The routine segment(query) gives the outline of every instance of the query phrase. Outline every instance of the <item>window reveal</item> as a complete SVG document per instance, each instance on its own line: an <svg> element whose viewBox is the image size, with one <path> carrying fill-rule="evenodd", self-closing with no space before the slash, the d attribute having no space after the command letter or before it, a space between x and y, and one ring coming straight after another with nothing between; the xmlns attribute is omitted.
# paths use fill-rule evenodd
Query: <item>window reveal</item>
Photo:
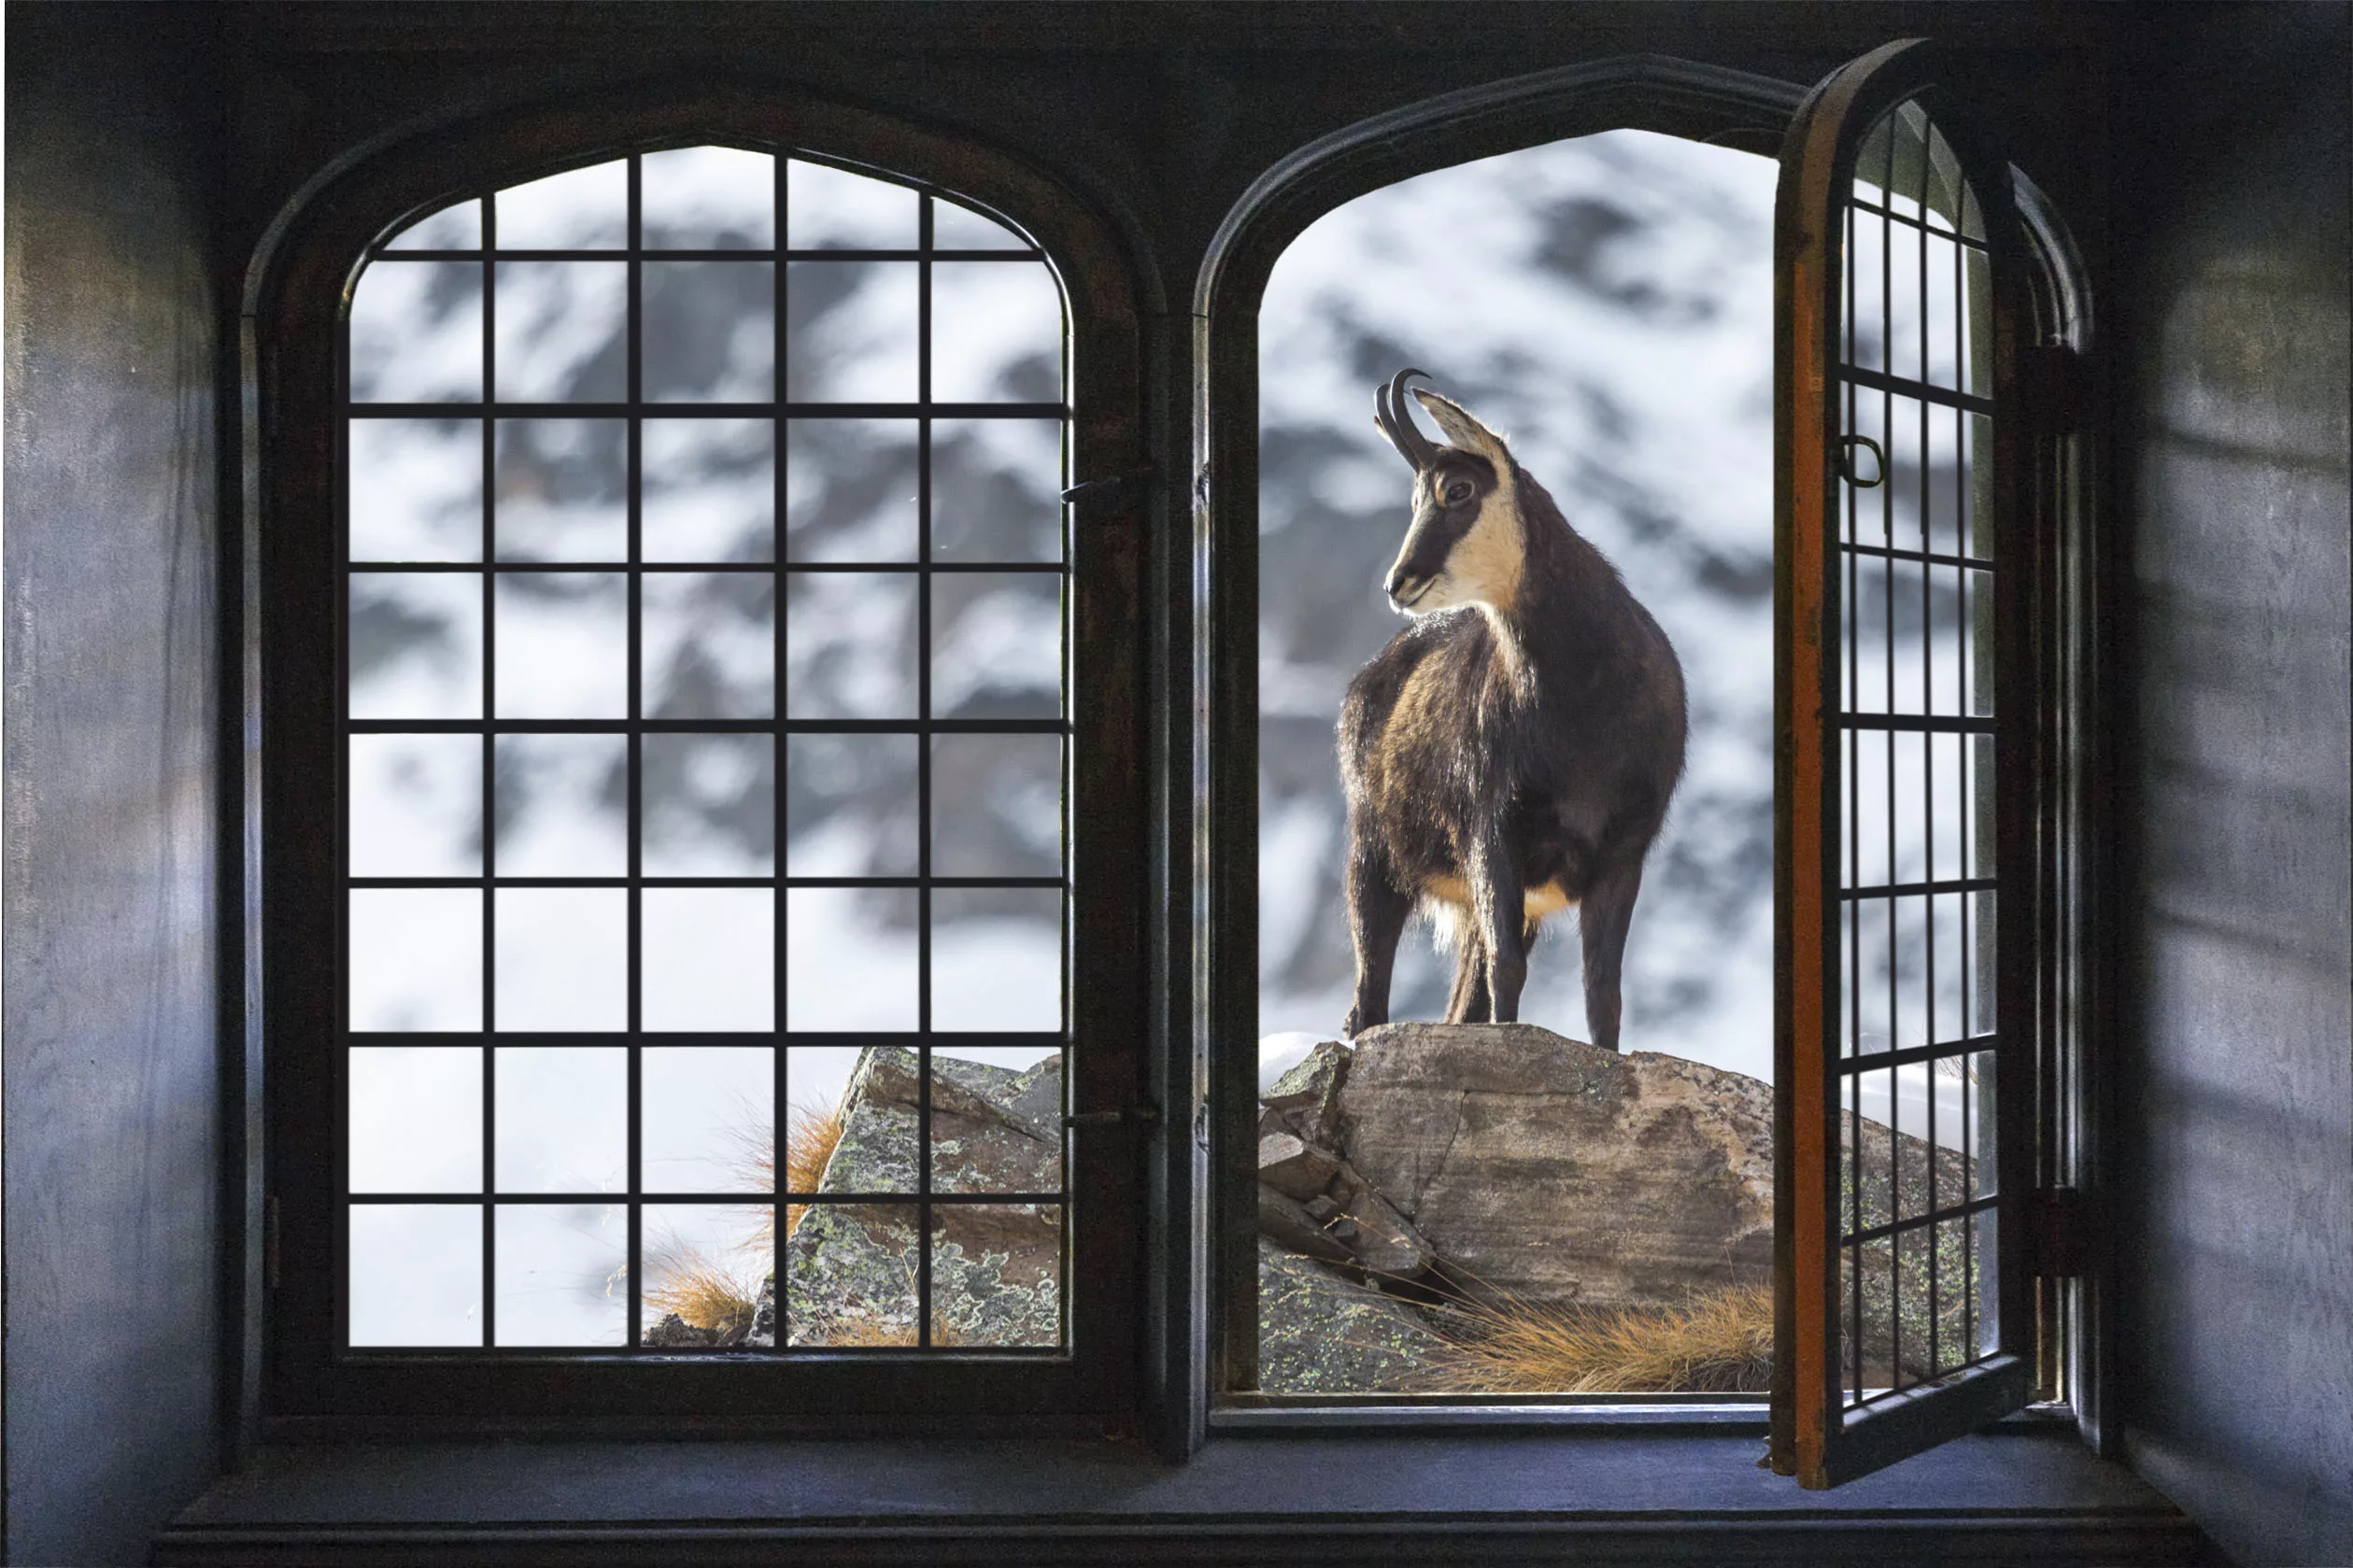
<svg viewBox="0 0 2353 1568"><path fill-rule="evenodd" d="M354 1348L659 1350L1059 1349L1065 1343L1067 906L1063 318L1057 284L1028 240L928 191L804 160L704 146L642 154L554 176L435 212L386 241L358 279L348 318L346 419L346 1343ZM1042 1132L1009 1157L968 1148L974 1096L1018 1102ZM800 1155L855 1080L854 1113L827 1170Z"/></svg>

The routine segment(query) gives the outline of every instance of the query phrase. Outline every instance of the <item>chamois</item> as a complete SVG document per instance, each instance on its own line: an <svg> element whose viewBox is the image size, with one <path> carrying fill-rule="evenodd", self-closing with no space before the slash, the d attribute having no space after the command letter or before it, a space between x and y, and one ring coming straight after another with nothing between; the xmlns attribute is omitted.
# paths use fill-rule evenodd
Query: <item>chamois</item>
<svg viewBox="0 0 2353 1568"><path fill-rule="evenodd" d="M1344 879L1357 977L1346 1035L1387 1021L1394 954L1406 921L1418 906L1458 953L1448 1022L1515 1021L1529 950L1546 916L1580 905L1587 1025L1594 1045L1619 1049L1621 963L1647 853L1663 822L1684 763L1687 720L1683 674L1666 634L1499 438L1456 403L1424 388L1412 391L1451 444L1438 446L1420 432L1404 399L1410 368L1376 391L1376 424L1414 469L1411 523L1384 585L1392 606L1413 619L1350 682L1338 729L1351 846Z"/></svg>

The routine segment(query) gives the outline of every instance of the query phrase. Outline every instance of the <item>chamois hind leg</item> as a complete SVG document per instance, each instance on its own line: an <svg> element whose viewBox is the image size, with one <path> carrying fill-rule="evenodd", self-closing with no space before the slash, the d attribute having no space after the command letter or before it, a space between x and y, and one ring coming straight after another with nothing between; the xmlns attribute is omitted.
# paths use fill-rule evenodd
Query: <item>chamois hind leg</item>
<svg viewBox="0 0 2353 1568"><path fill-rule="evenodd" d="M1490 841L1471 869L1471 925L1485 957L1488 1022L1515 1022L1526 969L1524 900L1521 877L1505 845Z"/></svg>
<svg viewBox="0 0 2353 1568"><path fill-rule="evenodd" d="M1593 1044L1613 1052L1619 1050L1622 959L1641 880L1641 866L1638 860L1632 865L1615 868L1595 877L1582 898L1580 916L1583 959L1583 983L1588 1032Z"/></svg>
<svg viewBox="0 0 2353 1568"><path fill-rule="evenodd" d="M1363 1030L1388 1022L1392 974L1396 947L1411 909L1411 898L1396 888L1378 845L1359 841L1353 844L1345 874L1345 895L1356 968L1355 992L1341 1033L1351 1038Z"/></svg>
<svg viewBox="0 0 2353 1568"><path fill-rule="evenodd" d="M1445 1017L1448 1023L1487 1022L1490 1009L1486 954L1474 924L1464 919L1455 976Z"/></svg>

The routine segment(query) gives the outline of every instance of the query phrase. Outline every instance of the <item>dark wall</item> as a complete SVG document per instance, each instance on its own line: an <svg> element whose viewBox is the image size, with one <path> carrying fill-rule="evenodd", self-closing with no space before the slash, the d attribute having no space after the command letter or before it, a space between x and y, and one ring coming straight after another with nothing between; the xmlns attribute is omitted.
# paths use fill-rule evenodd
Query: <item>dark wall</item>
<svg viewBox="0 0 2353 1568"><path fill-rule="evenodd" d="M6 338L6 1327L7 1557L29 1564L141 1561L148 1538L216 1473L221 1383L218 1222L221 1158L218 1009L220 545L216 442L219 294L212 250L219 177L211 26L195 11L15 5L7 10Z"/></svg>
<svg viewBox="0 0 2353 1568"><path fill-rule="evenodd" d="M2124 366L2119 483L2131 515L2138 702L2121 817L2132 824L2126 1058L2119 1074L2119 1131L2131 1149L2116 1243L2122 1263L2119 1404L2131 1459L2242 1561L2316 1564L2353 1561L2353 1054L2348 969L2348 538L2347 8L2335 6L2149 8L2124 98L2116 233L2140 236L2117 300Z"/></svg>

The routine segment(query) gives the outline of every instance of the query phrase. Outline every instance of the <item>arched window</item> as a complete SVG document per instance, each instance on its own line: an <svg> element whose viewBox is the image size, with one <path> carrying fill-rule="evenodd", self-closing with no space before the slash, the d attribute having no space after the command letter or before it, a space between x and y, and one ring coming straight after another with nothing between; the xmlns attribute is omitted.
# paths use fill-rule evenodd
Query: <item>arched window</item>
<svg viewBox="0 0 2353 1568"><path fill-rule="evenodd" d="M1405 176L1563 136L1629 126L1783 155L1776 228L1775 484L1777 602L1775 1274L1780 1284L1776 1411L1814 1424L1806 1448L1777 1426L1778 1455L1814 1486L1836 1483L2027 1401L2077 1392L2068 1236L2080 1097L2067 876L2083 837L2066 735L2084 701L2079 651L2089 629L2061 588L2082 527L2063 384L2075 338L2058 227L2018 218L2010 171L1936 78L1934 50L1893 45L1802 95L1760 78L1651 58L1597 63L1415 106L1325 139L1269 173L1228 220L1203 285L1208 473L1200 741L1211 756L1201 830L1211 838L1206 969L1213 978L1200 1044L1222 1105L1219 1390L1231 1421L1303 1418L1311 1390L1262 1391L1251 1151L1266 1114L1254 1093L1261 868L1232 827L1259 786L1254 746L1264 663L1250 635L1263 584L1255 304L1284 245L1339 203ZM1561 1397L1558 1420L1623 1420L1604 1396ZM1396 547L1395 535L1367 546L1366 581ZM1361 366L1362 392L1411 360ZM1802 1377L1818 1400L1792 1406L1791 1379ZM1792 1317L1793 1291L1823 1309Z"/></svg>
<svg viewBox="0 0 2353 1568"><path fill-rule="evenodd" d="M1066 507L1061 493L1088 469L1133 469L1123 285L1068 202L977 157L910 138L898 148L958 188L811 152L766 107L717 140L684 129L707 110L640 111L636 143L541 174L520 134L487 138L522 176L388 213L397 190L459 175L447 151L391 160L328 200L279 277L274 413L327 462L275 467L262 570L284 593L263 652L268 790L301 814L275 824L266 867L275 970L312 977L271 1007L280 1413L325 1420L406 1409L852 1430L936 1422L919 1391L991 1388L1027 1420L1121 1402L1134 1252L1115 1196L1133 1188L1133 1136L1081 1106L1134 1102L1140 993L1120 866L1134 854L1135 772L1106 737L1131 725L1137 648L1115 604L1133 539L1113 506ZM302 296L342 264L348 309ZM969 194L1030 205L1034 233Z"/></svg>

